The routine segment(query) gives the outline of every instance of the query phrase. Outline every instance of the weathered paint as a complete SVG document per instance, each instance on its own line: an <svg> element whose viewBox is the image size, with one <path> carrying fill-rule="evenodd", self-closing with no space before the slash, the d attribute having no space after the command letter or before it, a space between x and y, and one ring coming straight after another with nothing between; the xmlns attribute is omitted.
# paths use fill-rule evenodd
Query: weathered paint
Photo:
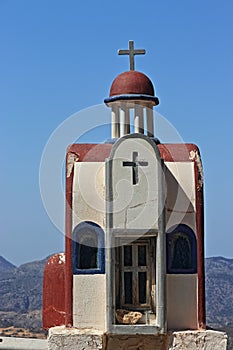
<svg viewBox="0 0 233 350"><path fill-rule="evenodd" d="M204 178L202 164L200 155L198 151L196 150L192 150L189 152L190 156L190 160L194 160L197 167L198 173L198 183L200 189L202 187L204 182Z"/></svg>
<svg viewBox="0 0 233 350"><path fill-rule="evenodd" d="M66 177L70 177L71 174L75 163L76 162L80 159L79 158L77 154L70 152L67 155L67 162Z"/></svg>
<svg viewBox="0 0 233 350"><path fill-rule="evenodd" d="M61 325L65 323L65 260L65 256L64 252L59 254L56 254L49 258L47 262L44 270L43 291L43 328L46 329L56 326Z"/></svg>
<svg viewBox="0 0 233 350"><path fill-rule="evenodd" d="M196 214L197 236L197 241L198 263L198 321L200 329L206 329L206 312L205 289L205 278L204 245L204 197L203 193L204 189L203 186L199 187L200 171L200 166L195 163L195 169L194 167L195 172L196 194Z"/></svg>

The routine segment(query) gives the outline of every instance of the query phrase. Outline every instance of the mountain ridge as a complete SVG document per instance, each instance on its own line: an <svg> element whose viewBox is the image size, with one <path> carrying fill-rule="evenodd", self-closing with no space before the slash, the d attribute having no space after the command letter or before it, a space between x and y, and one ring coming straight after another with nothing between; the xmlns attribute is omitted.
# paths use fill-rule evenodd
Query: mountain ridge
<svg viewBox="0 0 233 350"><path fill-rule="evenodd" d="M2 256L0 256L0 273L7 270L10 271L8 270L12 270L17 267L5 258Z"/></svg>

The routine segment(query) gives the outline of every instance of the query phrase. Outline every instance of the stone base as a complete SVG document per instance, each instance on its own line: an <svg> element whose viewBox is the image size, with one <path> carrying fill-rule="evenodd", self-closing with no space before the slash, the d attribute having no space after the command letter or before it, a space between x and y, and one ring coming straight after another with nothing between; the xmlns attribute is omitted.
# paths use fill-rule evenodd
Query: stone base
<svg viewBox="0 0 233 350"><path fill-rule="evenodd" d="M205 331L185 331L173 332L170 336L170 341L169 350L199 350L227 350L227 337L226 333L217 331L209 330Z"/></svg>
<svg viewBox="0 0 233 350"><path fill-rule="evenodd" d="M67 328L64 326L60 326L58 327L54 327L49 329L48 345L48 350L84 350L88 349L89 350L103 350L103 333L98 331L99 330L87 329Z"/></svg>
<svg viewBox="0 0 233 350"><path fill-rule="evenodd" d="M98 330L88 329L67 328L63 327L54 327L49 330L48 345L48 350L129 350L127 349L136 350L226 350L227 346L227 336L225 333L211 330L203 331L185 331L173 332L166 335L126 335L104 334Z"/></svg>

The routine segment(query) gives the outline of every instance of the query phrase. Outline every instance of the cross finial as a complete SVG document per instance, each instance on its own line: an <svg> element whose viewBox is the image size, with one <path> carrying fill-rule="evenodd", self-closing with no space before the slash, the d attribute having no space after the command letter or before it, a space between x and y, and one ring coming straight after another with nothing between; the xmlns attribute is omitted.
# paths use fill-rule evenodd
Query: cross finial
<svg viewBox="0 0 233 350"><path fill-rule="evenodd" d="M121 55L129 55L130 59L130 70L134 70L135 67L134 58L135 55L141 55L146 53L146 50L142 49L139 49L135 50L134 47L134 41L130 40L129 43L129 49L127 50L118 50L118 54Z"/></svg>

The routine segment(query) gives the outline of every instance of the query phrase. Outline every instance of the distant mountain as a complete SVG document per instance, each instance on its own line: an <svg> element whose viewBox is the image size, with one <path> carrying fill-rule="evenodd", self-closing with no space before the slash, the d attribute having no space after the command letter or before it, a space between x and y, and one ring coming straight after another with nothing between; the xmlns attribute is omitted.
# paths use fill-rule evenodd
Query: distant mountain
<svg viewBox="0 0 233 350"><path fill-rule="evenodd" d="M233 326L233 259L229 259L221 257L212 257L206 259L206 293L207 315L207 321L209 325L216 326Z"/></svg>
<svg viewBox="0 0 233 350"><path fill-rule="evenodd" d="M40 261L29 262L18 267L14 267L11 269L1 269L0 274L0 327L7 327L13 325L17 327L40 328L41 324L42 293L43 275L44 267L48 258L46 258Z"/></svg>
<svg viewBox="0 0 233 350"><path fill-rule="evenodd" d="M16 267L10 263L4 258L0 257L0 327L5 327L12 326L19 327L40 328L41 324L42 293L43 273L45 264L48 258L38 261L32 262ZM207 323L209 326L217 328L222 327L233 327L233 259L228 259L221 257L212 257L206 259L206 279Z"/></svg>
<svg viewBox="0 0 233 350"><path fill-rule="evenodd" d="M12 270L16 268L16 266L11 263L4 258L5 257L0 256L0 273L3 273L1 272Z"/></svg>

